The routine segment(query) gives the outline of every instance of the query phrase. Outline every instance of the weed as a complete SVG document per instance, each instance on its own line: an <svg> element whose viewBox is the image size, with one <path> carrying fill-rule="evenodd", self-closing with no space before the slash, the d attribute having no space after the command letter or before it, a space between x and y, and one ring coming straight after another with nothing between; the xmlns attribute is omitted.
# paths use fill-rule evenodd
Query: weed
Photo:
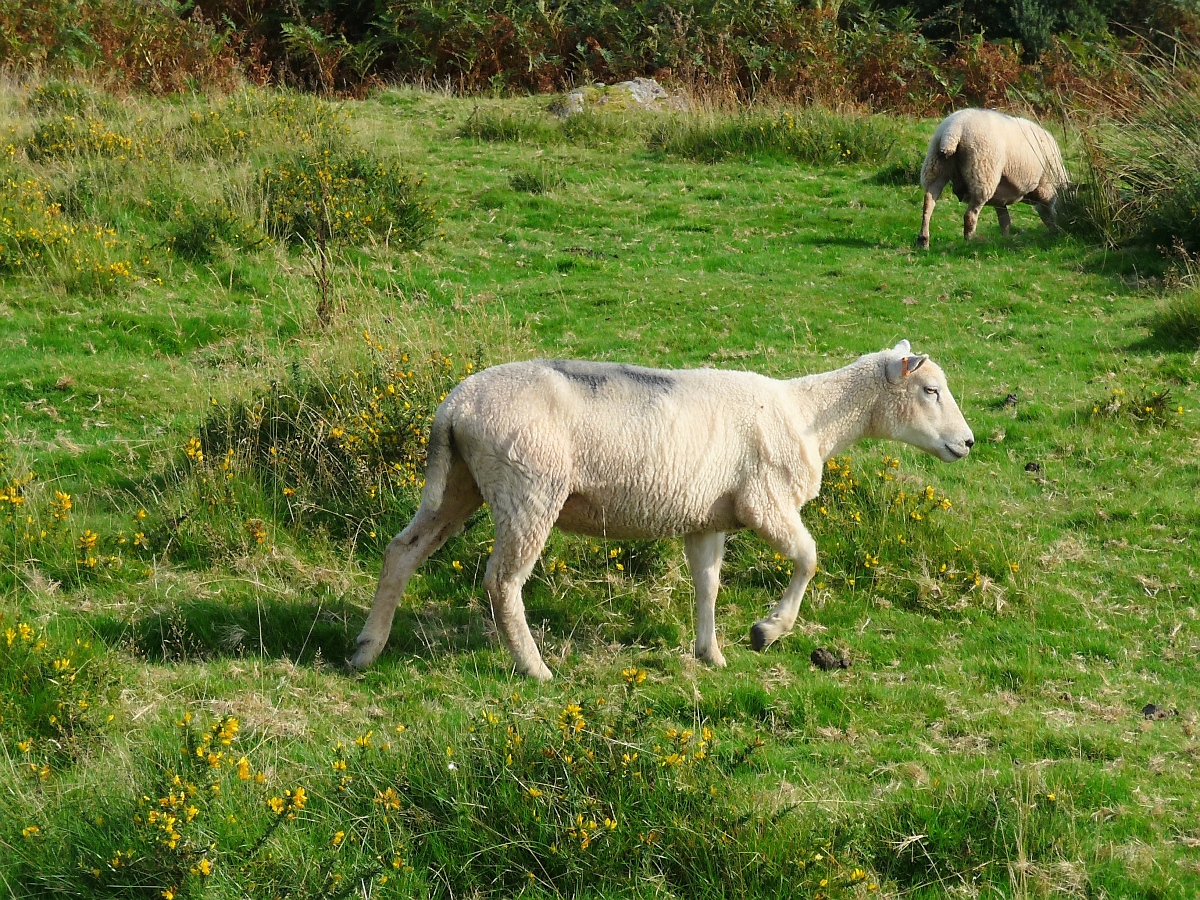
<svg viewBox="0 0 1200 900"><path fill-rule="evenodd" d="M1174 426L1178 424L1184 412L1183 407L1172 398L1170 388L1151 388L1143 384L1138 390L1130 391L1122 387L1114 387L1105 397L1095 400L1091 405L1091 417L1096 420L1126 419L1140 425Z"/></svg>
<svg viewBox="0 0 1200 900"><path fill-rule="evenodd" d="M1200 286L1193 287L1176 292L1160 303L1158 307L1151 316L1149 322L1152 333L1160 340L1167 343L1195 347L1200 345Z"/></svg>
<svg viewBox="0 0 1200 900"><path fill-rule="evenodd" d="M559 167L552 163L543 160L536 164L524 167L515 172L509 179L509 185L515 191L536 194L543 194L561 188L565 183Z"/></svg>
<svg viewBox="0 0 1200 900"><path fill-rule="evenodd" d="M542 144L552 140L557 130L548 117L541 115L476 107L459 130L461 136L483 141Z"/></svg>
<svg viewBox="0 0 1200 900"><path fill-rule="evenodd" d="M650 147L690 158L712 162L731 156L762 156L782 158L817 165L844 163L879 163L887 161L897 144L898 136L892 124L881 118L841 115L814 107L802 110L781 110L775 113L747 113L738 117L716 116L679 116L659 125L650 136Z"/></svg>

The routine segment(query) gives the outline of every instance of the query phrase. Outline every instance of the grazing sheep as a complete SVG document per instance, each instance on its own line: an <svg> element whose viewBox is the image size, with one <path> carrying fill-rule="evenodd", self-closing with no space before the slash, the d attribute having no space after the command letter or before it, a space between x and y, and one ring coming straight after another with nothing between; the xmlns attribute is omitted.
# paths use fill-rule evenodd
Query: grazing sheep
<svg viewBox="0 0 1200 900"><path fill-rule="evenodd" d="M968 241L974 237L978 215L984 205L995 206L1002 234L1008 235L1011 223L1008 205L1023 201L1034 205L1051 233L1056 233L1055 208L1057 189L1067 181L1059 148L1053 136L1031 121L984 109L964 109L951 114L939 124L929 145L921 174L921 185L925 189L923 219L917 246L928 249L930 220L937 200L947 183L951 184L956 197L967 202L968 208L964 217L964 236Z"/></svg>
<svg viewBox="0 0 1200 900"><path fill-rule="evenodd" d="M375 598L351 664L362 668L377 659L388 638L396 607L414 570L487 501L495 523L495 540L483 581L498 629L522 673L543 681L551 678L526 623L521 591L552 528L615 539L643 539L682 534L696 592L696 657L722 667L725 662L716 640L714 609L726 531L749 527L795 565L791 581L772 613L752 626L752 647L762 650L793 627L806 586L816 570L816 545L799 516L799 508L818 494L825 460L861 438L890 438L906 442L949 462L965 457L975 441L937 365L911 353L906 340L892 349L866 355L836 371L781 382L755 373L704 369L671 371L616 364L546 360L512 363L487 369L461 382L438 408L431 430L425 488L418 513L387 549Z"/></svg>

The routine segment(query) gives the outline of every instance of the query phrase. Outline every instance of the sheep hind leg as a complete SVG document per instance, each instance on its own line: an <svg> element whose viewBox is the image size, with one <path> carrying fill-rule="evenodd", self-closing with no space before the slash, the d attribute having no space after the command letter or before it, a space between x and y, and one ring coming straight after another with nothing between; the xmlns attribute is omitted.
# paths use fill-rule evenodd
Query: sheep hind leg
<svg viewBox="0 0 1200 900"><path fill-rule="evenodd" d="M407 527L390 542L386 551L374 600L366 622L357 640L357 650L349 664L355 668L364 668L376 660L387 642L396 610L409 580L421 563L445 543L482 504L483 499L467 466L461 459L454 459L442 501L435 513L423 504Z"/></svg>
<svg viewBox="0 0 1200 900"><path fill-rule="evenodd" d="M978 217L985 203L983 200L970 199L968 203L968 208L964 216L964 239L970 241L975 239Z"/></svg>
<svg viewBox="0 0 1200 900"><path fill-rule="evenodd" d="M544 662L528 626L522 595L522 588L532 571L556 518L560 502L554 513L543 519L524 514L515 522L494 508L497 521L493 550L486 569L484 583L497 628L520 673L542 682L551 680L552 674Z"/></svg>
<svg viewBox="0 0 1200 900"><path fill-rule="evenodd" d="M695 650L696 659L724 668L726 661L718 646L715 625L715 602L719 586L719 574L725 547L725 534L720 532L705 534L694 534L686 536L684 540L685 550L696 593L696 616L697 628Z"/></svg>
<svg viewBox="0 0 1200 900"><path fill-rule="evenodd" d="M1009 237L1011 229L1011 215L1009 209L1003 206L996 206L996 212L1001 234Z"/></svg>
<svg viewBox="0 0 1200 900"><path fill-rule="evenodd" d="M773 521L752 527L756 532L784 557L790 559L794 565L792 577L781 598L770 614L753 625L751 631L751 645L757 651L762 651L793 628L806 589L816 570L816 544L795 510L781 510Z"/></svg>

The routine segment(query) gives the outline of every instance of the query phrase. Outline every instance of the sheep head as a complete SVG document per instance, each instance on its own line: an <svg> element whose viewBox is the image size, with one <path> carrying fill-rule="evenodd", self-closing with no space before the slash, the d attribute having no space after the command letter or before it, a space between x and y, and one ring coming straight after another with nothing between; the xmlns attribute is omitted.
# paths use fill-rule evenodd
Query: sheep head
<svg viewBox="0 0 1200 900"><path fill-rule="evenodd" d="M904 339L891 350L881 354L883 363L884 389L876 411L876 432L881 436L902 441L951 463L966 456L974 444L973 434L948 388L944 372L925 355L913 355L908 341Z"/></svg>

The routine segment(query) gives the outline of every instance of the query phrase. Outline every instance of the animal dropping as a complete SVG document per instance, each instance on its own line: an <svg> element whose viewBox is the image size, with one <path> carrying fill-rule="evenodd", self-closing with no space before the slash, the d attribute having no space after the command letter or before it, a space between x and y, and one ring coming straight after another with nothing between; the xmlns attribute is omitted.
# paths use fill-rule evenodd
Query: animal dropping
<svg viewBox="0 0 1200 900"><path fill-rule="evenodd" d="M800 508L818 494L825 462L860 438L900 439L949 463L967 456L975 441L937 365L902 341L892 349L869 354L838 370L782 381L750 372L707 369L671 371L620 364L553 360L520 361L487 369L462 381L438 407L430 432L426 478L421 504L411 523L388 545L374 601L351 664L369 666L385 647L398 603L417 567L446 541L486 501L497 528L483 582L499 632L521 673L542 681L552 678L527 625L521 592L552 528L619 540L682 536L696 594L696 657L719 667L726 663L716 637L714 612L727 531L750 528L794 565L792 578L774 609L751 628L751 646L761 651L792 629L817 561L816 545L799 515Z"/></svg>

